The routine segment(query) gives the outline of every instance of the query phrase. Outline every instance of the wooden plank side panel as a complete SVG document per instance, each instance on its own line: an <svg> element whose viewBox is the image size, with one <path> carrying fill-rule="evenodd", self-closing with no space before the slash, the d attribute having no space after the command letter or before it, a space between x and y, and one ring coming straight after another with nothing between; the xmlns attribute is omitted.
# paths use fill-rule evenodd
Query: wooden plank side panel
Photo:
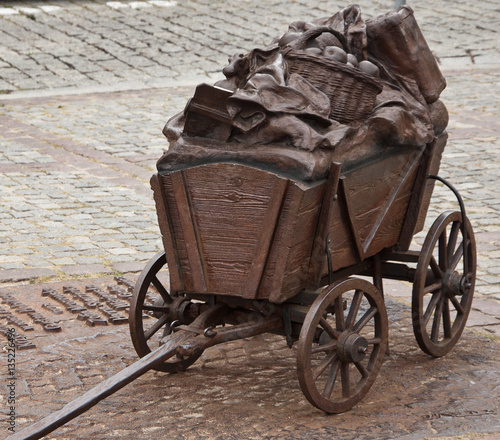
<svg viewBox="0 0 500 440"><path fill-rule="evenodd" d="M347 227L346 232L350 238L358 261L360 261L364 258L361 239L359 235L359 226L357 223L357 219L352 206L352 202L345 177L341 177L339 181L338 196L338 208ZM337 240L336 234L339 233L330 227L330 237L331 241ZM335 246L335 241L332 245Z"/></svg>
<svg viewBox="0 0 500 440"><path fill-rule="evenodd" d="M302 185L269 172L242 165L219 163L196 167L162 176L163 202L168 210L169 223L161 227L175 239L174 248L176 265L180 268L178 278L187 291L268 299L273 302L282 302L307 287L307 277L310 272L311 257L325 190L325 182L312 185ZM351 171L339 181L338 198L331 207L328 231L331 241L332 269L337 270L355 264L386 246L397 243L413 187L414 176L404 176L412 150L393 156L387 156ZM322 249L322 254L317 265L322 275L327 275L325 255Z"/></svg>
<svg viewBox="0 0 500 440"><path fill-rule="evenodd" d="M363 258L365 257L365 253L364 246L372 231L374 226L376 223L382 212L382 206L377 206L377 207L368 211L359 213L360 214L355 215L356 222L357 228L358 226L357 232L360 238L361 243L363 248Z"/></svg>
<svg viewBox="0 0 500 440"><path fill-rule="evenodd" d="M281 292L282 285L286 264L287 258L297 231L297 222L302 202L305 193L293 182L289 182L272 245L268 257L257 297L263 299L270 299L276 297L276 292Z"/></svg>
<svg viewBox="0 0 500 440"><path fill-rule="evenodd" d="M263 275L264 269L270 249L271 242L276 228L278 217L281 208L286 186L287 186L287 181L283 179L278 179L275 183L273 190L270 195L269 205L263 220L261 231L252 263L250 267L246 282L244 286L243 297L248 298L255 298Z"/></svg>
<svg viewBox="0 0 500 440"><path fill-rule="evenodd" d="M194 215L192 203L186 185L184 171L175 172L170 175L175 202L179 217L180 225L184 239L184 243L191 272L194 291L198 293L207 293L207 285L204 264L199 246L199 237L197 229L197 223Z"/></svg>
<svg viewBox="0 0 500 440"><path fill-rule="evenodd" d="M399 197L391 206L384 220L384 224L380 228L380 234L373 242L368 253L372 255L384 248L396 244L407 250L411 241L412 231L416 222L416 206L422 199L423 192L422 183L422 179L426 179L428 171L424 154L416 158L413 169L399 191ZM382 241L385 238L388 242L384 244Z"/></svg>
<svg viewBox="0 0 500 440"><path fill-rule="evenodd" d="M408 150L396 155L390 155L375 162L347 174L345 180L347 188L348 197L351 205L352 213L356 218L357 232L363 244L369 237L373 227L377 222L378 217L383 213L381 209L390 195L397 186L414 150Z"/></svg>
<svg viewBox="0 0 500 440"><path fill-rule="evenodd" d="M193 278L189 261L179 214L173 188L171 174L170 174L160 176L161 186L162 184L165 209L168 211L169 223L171 227L171 233L174 238L173 244L177 256L176 261L178 265L178 269L182 283L182 287L178 290L194 291Z"/></svg>
<svg viewBox="0 0 500 440"><path fill-rule="evenodd" d="M373 226L372 230L363 245L363 249L365 254L365 258L372 256L384 248L396 245L400 236L407 210L414 186L415 179L418 173L419 165L421 160L423 149L412 151L408 158L407 162L401 172L400 177L382 204L379 216Z"/></svg>
<svg viewBox="0 0 500 440"><path fill-rule="evenodd" d="M395 245L398 241L404 221L411 194L408 191L404 196L394 201L391 205L391 210L378 228L377 233L374 237L365 253L365 258L369 258L384 249Z"/></svg>
<svg viewBox="0 0 500 440"><path fill-rule="evenodd" d="M418 205L419 207L418 214L416 214L417 220L415 227L413 231L413 235L419 232L423 229L434 187L435 180L429 179L425 183L425 187L422 199ZM431 154L428 172L427 174L438 175L442 157L446 144L447 144L448 134L445 132L435 139L435 144Z"/></svg>
<svg viewBox="0 0 500 440"><path fill-rule="evenodd" d="M349 196L352 201L353 214L357 215L364 212L371 211L380 205L380 201L386 198L387 194L389 193L400 176L401 170L405 167L409 153L402 152L399 154L394 154L383 156L372 162L366 164L362 167L348 172L345 176Z"/></svg>
<svg viewBox="0 0 500 440"><path fill-rule="evenodd" d="M170 279L170 287L172 291L183 291L185 288L182 275L181 265L177 251L176 240L170 224L169 217L165 200L165 196L160 178L158 174L154 174L150 181L153 192L160 231L162 235L162 240L166 256Z"/></svg>
<svg viewBox="0 0 500 440"><path fill-rule="evenodd" d="M302 242L306 239L313 240L315 235L316 230L318 225L318 218L320 211L322 198L321 193L317 193L316 195L318 199L316 205L308 207L307 210L303 210L297 214L297 216L295 228L295 232L291 238L291 245L294 246Z"/></svg>
<svg viewBox="0 0 500 440"><path fill-rule="evenodd" d="M318 218L322 205L322 201L324 197L325 187L324 182L320 182L313 187L306 190L302 189L303 198L297 214L297 218L295 230L293 236L292 245L300 244L305 240L313 240L318 223L319 217Z"/></svg>
<svg viewBox="0 0 500 440"><path fill-rule="evenodd" d="M330 215L330 224L329 228L330 240L330 249L332 253L332 270L337 270L349 266L358 262L359 258L357 253L355 240L351 223L341 194L333 203ZM304 271L306 260L303 256L312 254L312 241L306 241L296 247L289 253L289 268L284 279L283 288L284 291L292 291L303 285L306 280ZM320 272L323 277L328 274L328 270L326 258L320 263L322 267ZM339 183L342 185L342 178ZM326 248L324 251L326 257Z"/></svg>
<svg viewBox="0 0 500 440"><path fill-rule="evenodd" d="M280 301L278 301L276 296L272 296L272 302L281 302L295 295L305 288L308 278L308 273L313 243L313 240L307 240L291 248L290 250L287 263L287 269L283 278L283 282L280 294Z"/></svg>
<svg viewBox="0 0 500 440"><path fill-rule="evenodd" d="M287 180L271 173L240 165L221 163L192 168L184 171L198 234L200 251L203 257L208 289L211 293L240 296L253 298L260 279L262 268L266 260L270 241L274 232L277 217L281 207L281 201ZM247 285L250 273L252 277L252 286Z"/></svg>
<svg viewBox="0 0 500 440"><path fill-rule="evenodd" d="M383 157L378 160L346 173L340 180L338 206L333 210L330 228L330 249L332 253L332 270L338 270L357 263L373 255L385 247L393 245L397 243L407 208L413 185L419 153L409 149L395 154ZM323 275L327 274L328 267L324 266Z"/></svg>
<svg viewBox="0 0 500 440"><path fill-rule="evenodd" d="M335 202L332 212L330 223L330 250L332 254L332 271L355 264L359 260L356 243L351 228L351 224L348 219L348 214L345 208L340 195ZM325 262L322 271L323 276L329 272Z"/></svg>
<svg viewBox="0 0 500 440"><path fill-rule="evenodd" d="M400 250L405 251L409 249L418 219L420 208L426 191L426 187L428 183L427 178L432 160L433 152L435 150L436 142L436 137L431 143L427 144L424 150L419 166L412 191L412 195L410 199L406 215L399 239L398 248Z"/></svg>
<svg viewBox="0 0 500 440"><path fill-rule="evenodd" d="M290 211L286 228L281 236L277 235L273 244L273 248L276 264L274 272L269 271L266 266L267 283L261 287L268 292L268 297L271 302L280 303L292 297L306 287L307 273L311 255L313 240L317 225L324 192L324 183L322 182L310 188L303 188L294 183L289 194L293 194L294 209ZM282 224L282 218L279 223Z"/></svg>

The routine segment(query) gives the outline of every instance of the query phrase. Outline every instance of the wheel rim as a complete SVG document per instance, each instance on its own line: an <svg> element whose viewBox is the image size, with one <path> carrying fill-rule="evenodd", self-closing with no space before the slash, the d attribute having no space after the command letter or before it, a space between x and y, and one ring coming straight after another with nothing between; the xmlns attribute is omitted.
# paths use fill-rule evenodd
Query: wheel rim
<svg viewBox="0 0 500 440"><path fill-rule="evenodd" d="M171 297L162 280L166 275L166 259L165 252L160 252L152 258L143 270L136 283L131 301L129 316L129 323L131 338L137 354L143 357L160 346L161 340L171 332L172 318L169 305L173 305L176 300L183 298ZM171 373L184 370L197 360L201 353L188 357L175 356L154 368L157 370Z"/></svg>
<svg viewBox="0 0 500 440"><path fill-rule="evenodd" d="M464 329L472 304L476 273L476 249L473 231L468 219L466 223L467 229L466 259L464 262L463 230L461 213L457 211L444 213L435 221L428 233L421 251L414 280L412 300L412 313L414 333L418 344L425 353L437 357L445 355L452 349L459 339Z"/></svg>
<svg viewBox="0 0 500 440"><path fill-rule="evenodd" d="M364 397L373 384L382 364L388 341L388 323L386 311L382 296L375 286L366 281L358 279L349 279L329 286L316 299L306 316L299 338L297 359L299 382L304 395L316 407L330 413L340 413L349 410Z"/></svg>

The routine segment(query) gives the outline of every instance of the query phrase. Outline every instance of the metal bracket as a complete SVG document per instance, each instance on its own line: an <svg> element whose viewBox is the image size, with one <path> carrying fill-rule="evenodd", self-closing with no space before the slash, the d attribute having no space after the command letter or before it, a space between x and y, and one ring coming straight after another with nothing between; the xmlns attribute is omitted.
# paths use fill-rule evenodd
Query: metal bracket
<svg viewBox="0 0 500 440"><path fill-rule="evenodd" d="M210 338L214 337L218 334L217 333L215 330L215 326L213 325L208 327L203 331L203 335Z"/></svg>
<svg viewBox="0 0 500 440"><path fill-rule="evenodd" d="M462 219L462 223L461 227L463 239L463 263L464 277L468 272L468 268L467 245L467 229L466 224L467 218L466 214L465 205L461 196L458 190L450 183L445 179L436 175L428 175L428 179L433 179L439 181L449 188L453 192L457 199L460 208Z"/></svg>

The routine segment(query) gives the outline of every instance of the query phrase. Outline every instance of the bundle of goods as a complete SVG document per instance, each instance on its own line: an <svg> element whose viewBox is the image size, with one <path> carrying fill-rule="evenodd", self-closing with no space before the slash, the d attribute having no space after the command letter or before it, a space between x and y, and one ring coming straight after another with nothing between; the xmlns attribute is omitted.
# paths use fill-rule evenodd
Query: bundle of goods
<svg viewBox="0 0 500 440"><path fill-rule="evenodd" d="M163 132L170 141L170 149L158 164L159 171L167 171L207 162L234 160L251 164L272 165L276 171L298 173L305 181L324 177L332 160L344 161L347 154L351 160L376 153L375 148L420 147L430 142L446 128L447 110L438 98L446 83L409 7L405 6L364 22L359 5L351 5L332 16L314 20L293 22L284 34L275 38L270 45L232 56L223 71L225 78L212 85L204 84L199 86L183 112L169 120Z"/></svg>

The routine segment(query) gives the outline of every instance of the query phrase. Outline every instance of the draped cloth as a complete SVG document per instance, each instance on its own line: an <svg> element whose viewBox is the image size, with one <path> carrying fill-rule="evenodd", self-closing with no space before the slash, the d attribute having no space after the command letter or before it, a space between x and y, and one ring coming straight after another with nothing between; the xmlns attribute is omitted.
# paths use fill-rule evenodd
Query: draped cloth
<svg viewBox="0 0 500 440"><path fill-rule="evenodd" d="M227 109L233 128L232 135L228 142L204 142L198 139L182 139L183 115L179 114L167 122L164 132L171 144L170 150L158 161L158 169L166 171L211 161L235 159L254 164L263 163L270 166L274 163L276 168L285 173L297 173L304 180L312 180L322 177L327 172L332 159L350 156L356 157L369 149L372 153L377 146L396 148L420 147L433 140L436 130L435 119L444 120L445 106L438 106L440 115L431 115L430 108L412 79L394 74L379 61L370 57L371 61L379 67L383 91L377 96L371 116L363 120L345 124L329 119L331 104L329 98L300 75L288 72L286 62L277 41L263 49L255 49L245 55L241 54L234 56L224 71L227 78L215 84L229 89L234 92L227 101ZM345 35L350 51L360 60L368 58L366 28L358 5L352 5L331 17L322 18L309 23L301 22L291 23L289 30L301 33L315 26L329 26Z"/></svg>

